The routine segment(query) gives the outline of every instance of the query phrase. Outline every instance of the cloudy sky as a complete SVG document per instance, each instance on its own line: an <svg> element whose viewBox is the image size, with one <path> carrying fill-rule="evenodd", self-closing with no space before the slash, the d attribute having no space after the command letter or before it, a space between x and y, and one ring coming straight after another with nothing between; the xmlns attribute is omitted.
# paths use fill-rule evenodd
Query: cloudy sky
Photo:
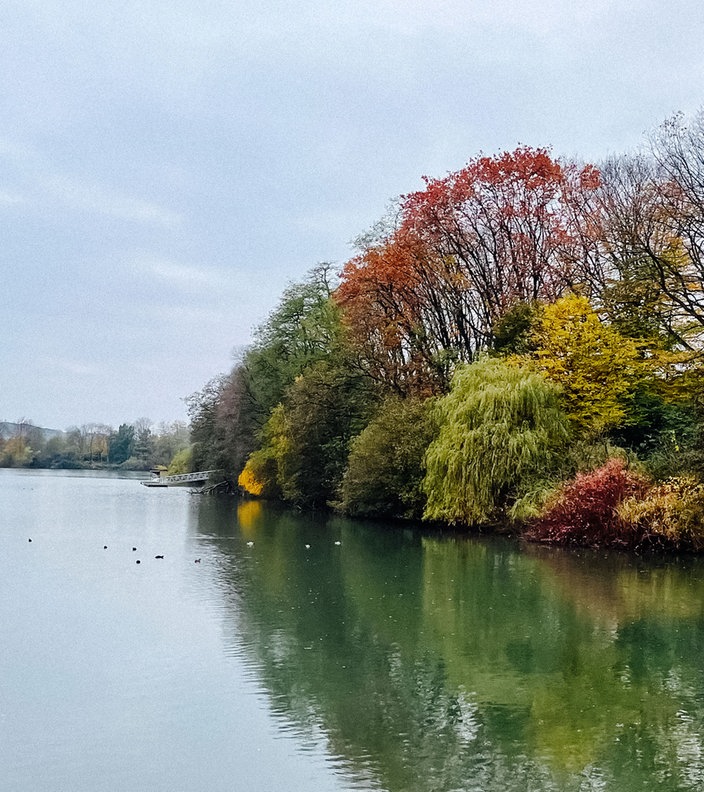
<svg viewBox="0 0 704 792"><path fill-rule="evenodd" d="M232 365L233 353L251 340L253 328L264 321L288 283L300 280L317 261L343 263L353 252L351 241L382 216L391 198L421 187L421 175L443 176L480 152L494 153L521 145L551 146L555 154L595 161L643 145L646 133L676 111L694 112L704 104L703 11L694 0L589 0L191 0L4 0L0 6L0 421L25 417L51 429L92 422L117 424L145 416L156 422L186 418L183 398Z"/></svg>

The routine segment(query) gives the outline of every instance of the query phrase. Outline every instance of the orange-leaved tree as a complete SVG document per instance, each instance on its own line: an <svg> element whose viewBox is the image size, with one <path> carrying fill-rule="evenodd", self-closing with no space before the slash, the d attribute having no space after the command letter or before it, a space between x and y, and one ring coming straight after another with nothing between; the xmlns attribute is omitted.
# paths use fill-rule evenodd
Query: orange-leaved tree
<svg viewBox="0 0 704 792"><path fill-rule="evenodd" d="M546 150L522 147L495 157L482 156L469 162L464 168L441 179L426 179L426 189L404 196L395 228L345 265L337 295L352 333L360 343L360 356L372 374L402 391L447 389L453 361L472 361L478 352L491 346L494 324L518 302L552 301L580 279L580 268L588 254L589 237L583 227L587 197L600 185L597 169L555 161Z"/></svg>

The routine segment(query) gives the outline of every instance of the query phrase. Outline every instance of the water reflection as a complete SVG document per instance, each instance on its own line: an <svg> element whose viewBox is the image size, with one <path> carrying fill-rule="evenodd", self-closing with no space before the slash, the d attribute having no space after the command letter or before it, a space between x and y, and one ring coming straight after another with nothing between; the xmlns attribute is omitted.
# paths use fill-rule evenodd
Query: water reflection
<svg viewBox="0 0 704 792"><path fill-rule="evenodd" d="M703 702L704 584L702 562L696 559L656 564L623 556L524 548L507 541L432 536L413 531L288 512L257 502L203 497L198 504L197 533L217 557L225 627L232 650L244 655L285 730L297 734L303 746L324 745L335 766L361 788L382 788L392 792L438 790L695 790L704 784Z"/></svg>

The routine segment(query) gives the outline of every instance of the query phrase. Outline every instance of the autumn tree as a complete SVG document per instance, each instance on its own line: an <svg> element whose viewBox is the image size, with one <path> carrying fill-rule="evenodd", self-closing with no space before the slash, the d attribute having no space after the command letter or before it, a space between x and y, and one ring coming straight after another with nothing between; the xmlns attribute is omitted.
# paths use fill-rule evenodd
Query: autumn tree
<svg viewBox="0 0 704 792"><path fill-rule="evenodd" d="M581 258L580 242L572 225L572 203L580 193L598 186L600 177L593 167L579 167L552 159L547 150L523 147L496 157L481 157L471 162L463 169L442 179L426 180L426 190L406 196L404 221L453 267L448 274L463 282L474 298L471 304L474 314L466 317L484 347L494 323L515 303L554 299L573 283L576 262Z"/></svg>
<svg viewBox="0 0 704 792"><path fill-rule="evenodd" d="M0 467L26 467L32 462L33 454L33 450L25 436L21 434L16 434L4 442L0 456Z"/></svg>
<svg viewBox="0 0 704 792"><path fill-rule="evenodd" d="M90 450L91 459L96 461L101 464L107 461L108 457L110 436L114 431L112 427L106 424L97 423L93 425L93 433L92 442Z"/></svg>
<svg viewBox="0 0 704 792"><path fill-rule="evenodd" d="M242 364L236 364L229 374L214 377L199 391L191 395L186 401L189 415L192 447L191 462L195 470L212 469L222 469L235 480L241 470L247 457L256 445L254 424L252 416L251 396L249 392L246 373Z"/></svg>
<svg viewBox="0 0 704 792"><path fill-rule="evenodd" d="M29 418L23 417L18 419L13 423L4 425L5 432L0 433L0 467L18 467L41 466L41 457L46 446L46 441L43 430L35 425Z"/></svg>
<svg viewBox="0 0 704 792"><path fill-rule="evenodd" d="M607 307L637 321L641 328L656 329L670 345L699 352L704 333L704 109L690 118L678 114L667 120L650 137L649 151L639 155L613 158L602 166L602 185L598 191L599 221L596 225L605 278L603 283ZM622 321L622 316L614 315L615 320Z"/></svg>
<svg viewBox="0 0 704 792"><path fill-rule="evenodd" d="M72 426L67 430L65 451L69 454L78 462L83 463L102 462L108 460L110 440L115 433L113 428L105 424L93 423L87 423L80 426Z"/></svg>
<svg viewBox="0 0 704 792"><path fill-rule="evenodd" d="M74 431L80 435L80 440L74 433L73 439L79 452L81 460L92 464L94 461L101 462L107 457L109 438L113 432L112 428L106 425L97 423L88 423L75 428Z"/></svg>
<svg viewBox="0 0 704 792"><path fill-rule="evenodd" d="M607 313L614 326L624 334L648 343L653 348L674 349L692 349L696 347L704 316L701 310L701 281L693 270L688 251L678 233L674 206L669 205L665 196L674 188L663 183L663 173L651 157L640 155L612 159L601 166L602 183L598 193L599 213L598 234L601 263L601 282L592 284L592 294Z"/></svg>
<svg viewBox="0 0 704 792"><path fill-rule="evenodd" d="M518 302L553 301L580 277L580 267L589 253L584 246L592 244L580 225L585 215L584 204L600 183L596 169L558 162L544 149L521 148L495 157L478 157L461 170L440 179L426 179L425 189L403 197L396 229L346 264L337 296L353 333L362 334L362 351L372 373L402 392L417 390L419 384L430 392L442 390L456 360L469 361L492 344L495 324Z"/></svg>
<svg viewBox="0 0 704 792"><path fill-rule="evenodd" d="M585 297L570 295L544 307L535 335L537 349L534 354L538 367L545 377L561 387L561 400L568 415L581 432L595 436L622 423L626 417L630 402L644 374L644 365L635 342L601 321Z"/></svg>
<svg viewBox="0 0 704 792"><path fill-rule="evenodd" d="M238 479L238 484L243 491L250 495L266 498L277 499L282 497L281 483L284 475L284 467L289 445L287 426L287 415L283 404L279 403L271 412L269 418L259 434L259 446L250 454Z"/></svg>
<svg viewBox="0 0 704 792"><path fill-rule="evenodd" d="M704 118L701 112L689 121L679 114L666 122L650 138L650 150L638 155L612 158L601 166L602 182L597 192L598 222L594 224L601 260L602 282L593 292L600 311L621 334L636 340L655 376L637 388L629 405L628 419L610 432L617 442L637 451L656 476L703 470L700 437L704 436L702 388L702 345L704 326L704 253L702 232L704 228L704 164L700 144L704 130Z"/></svg>
<svg viewBox="0 0 704 792"><path fill-rule="evenodd" d="M660 200L663 210L661 221L673 237L665 252L665 260L662 265L665 274L664 281L668 288L665 292L675 305L700 328L699 336L704 328L704 109L688 119L681 113L666 121L652 138L652 152L658 167Z"/></svg>

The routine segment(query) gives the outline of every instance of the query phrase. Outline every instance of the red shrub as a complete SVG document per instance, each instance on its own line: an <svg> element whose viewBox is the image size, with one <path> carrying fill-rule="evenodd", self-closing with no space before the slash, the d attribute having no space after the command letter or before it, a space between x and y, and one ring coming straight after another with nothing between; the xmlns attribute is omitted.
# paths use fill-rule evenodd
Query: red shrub
<svg viewBox="0 0 704 792"><path fill-rule="evenodd" d="M591 472L578 474L574 480L566 484L525 534L529 540L562 545L573 545L593 547L615 546L630 547L637 545L641 537L633 525L622 520L618 513L618 506L626 498L632 496L643 496L649 488L647 480L627 469L623 460L612 458L599 468Z"/></svg>

